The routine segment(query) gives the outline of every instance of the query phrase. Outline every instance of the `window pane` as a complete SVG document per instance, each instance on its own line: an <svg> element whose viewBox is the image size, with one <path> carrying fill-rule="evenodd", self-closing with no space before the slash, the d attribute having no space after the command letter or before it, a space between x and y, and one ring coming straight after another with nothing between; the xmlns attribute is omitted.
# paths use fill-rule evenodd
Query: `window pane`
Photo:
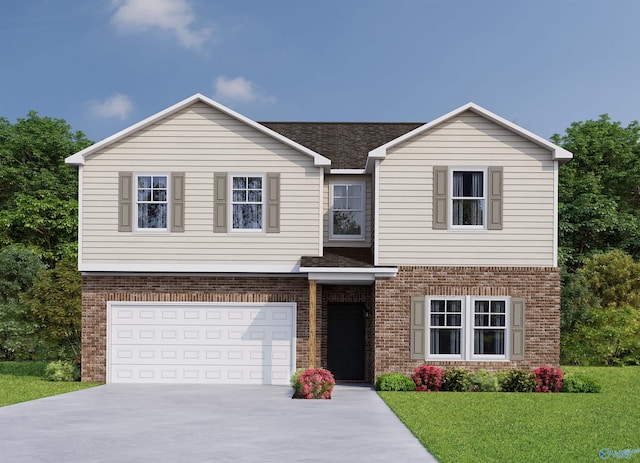
<svg viewBox="0 0 640 463"><path fill-rule="evenodd" d="M505 301L492 301L491 304L491 311L494 313L505 313Z"/></svg>
<svg viewBox="0 0 640 463"><path fill-rule="evenodd" d="M334 197L346 197L347 195L347 186L343 185L335 185L333 188L334 193Z"/></svg>
<svg viewBox="0 0 640 463"><path fill-rule="evenodd" d="M262 206L253 204L233 204L233 229L262 229Z"/></svg>
<svg viewBox="0 0 640 463"><path fill-rule="evenodd" d="M139 176L138 179L138 188L151 188L151 177L149 176Z"/></svg>
<svg viewBox="0 0 640 463"><path fill-rule="evenodd" d="M245 189L246 187L246 177L233 177L233 188L236 189Z"/></svg>
<svg viewBox="0 0 640 463"><path fill-rule="evenodd" d="M161 204L145 203L138 205L138 228L167 228L167 204Z"/></svg>
<svg viewBox="0 0 640 463"><path fill-rule="evenodd" d="M248 180L248 188L251 189L261 189L262 187L262 178L260 177L249 177Z"/></svg>
<svg viewBox="0 0 640 463"><path fill-rule="evenodd" d="M348 198L334 198L334 210L344 210L348 208Z"/></svg>
<svg viewBox="0 0 640 463"><path fill-rule="evenodd" d="M431 317L431 326L445 326L445 315L443 314L432 314Z"/></svg>
<svg viewBox="0 0 640 463"><path fill-rule="evenodd" d="M347 201L347 208L351 210L360 210L362 207L362 203L360 198L349 198Z"/></svg>
<svg viewBox="0 0 640 463"><path fill-rule="evenodd" d="M476 329L474 332L474 354L479 355L504 355L504 330L480 329Z"/></svg>
<svg viewBox="0 0 640 463"><path fill-rule="evenodd" d="M476 314L474 318L475 327L476 326L490 326L489 323L489 315L482 315Z"/></svg>
<svg viewBox="0 0 640 463"><path fill-rule="evenodd" d="M483 225L483 218L484 200L478 199L480 200L455 199L453 202L453 212L452 210L453 225Z"/></svg>
<svg viewBox="0 0 640 463"><path fill-rule="evenodd" d="M166 189L167 187L167 178L164 176L161 176L157 177L153 177L153 188L157 188Z"/></svg>
<svg viewBox="0 0 640 463"><path fill-rule="evenodd" d="M457 327L461 326L461 315L459 314L449 314L446 316L447 322L447 326L450 326Z"/></svg>
<svg viewBox="0 0 640 463"><path fill-rule="evenodd" d="M363 232L361 226L362 220L362 212L356 212L342 211L344 212L335 211L333 214L333 235L359 235Z"/></svg>
<svg viewBox="0 0 640 463"><path fill-rule="evenodd" d="M446 302L445 300L432 300L431 303L431 312L445 312Z"/></svg>
<svg viewBox="0 0 640 463"><path fill-rule="evenodd" d="M251 202L258 202L258 203L262 202L262 192L259 190L255 191L248 191L248 201Z"/></svg>
<svg viewBox="0 0 640 463"><path fill-rule="evenodd" d="M246 202L246 190L233 190L233 201L236 202Z"/></svg>
<svg viewBox="0 0 640 463"><path fill-rule="evenodd" d="M488 313L489 311L489 301L475 301L475 311L479 313Z"/></svg>
<svg viewBox="0 0 640 463"><path fill-rule="evenodd" d="M453 196L456 197L477 198L481 198L484 196L483 183L483 172L473 172L459 171L453 173Z"/></svg>
<svg viewBox="0 0 640 463"><path fill-rule="evenodd" d="M447 302L447 311L450 312L461 312L461 306L462 302L459 300L452 300Z"/></svg>
<svg viewBox="0 0 640 463"><path fill-rule="evenodd" d="M506 326L505 325L505 316L503 315L491 315L491 326L502 327Z"/></svg>
<svg viewBox="0 0 640 463"><path fill-rule="evenodd" d="M142 190L138 190L138 201L151 201L151 190L147 190L146 189Z"/></svg>
<svg viewBox="0 0 640 463"><path fill-rule="evenodd" d="M167 196L166 195L167 191L165 190L154 190L153 193L153 201L159 202L163 202L167 200Z"/></svg>
<svg viewBox="0 0 640 463"><path fill-rule="evenodd" d="M430 354L450 354L448 355L460 354L461 344L460 329L443 329L439 328L430 330Z"/></svg>
<svg viewBox="0 0 640 463"><path fill-rule="evenodd" d="M350 185L349 188L349 197L359 199L362 197L362 186L360 185Z"/></svg>

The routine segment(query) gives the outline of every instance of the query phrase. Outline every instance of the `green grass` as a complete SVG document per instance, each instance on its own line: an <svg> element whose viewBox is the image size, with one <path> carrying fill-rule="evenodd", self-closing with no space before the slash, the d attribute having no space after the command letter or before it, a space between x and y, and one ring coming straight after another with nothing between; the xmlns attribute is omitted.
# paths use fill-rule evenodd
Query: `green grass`
<svg viewBox="0 0 640 463"><path fill-rule="evenodd" d="M441 463L458 462L600 462L599 451L604 448L613 450L640 449L640 367L615 368L611 367L562 367L565 371L582 373L597 381L602 387L602 392L597 394L491 393L465 393L379 392L380 396L422 443ZM631 461L640 461L640 453L631 455Z"/></svg>
<svg viewBox="0 0 640 463"><path fill-rule="evenodd" d="M0 362L0 406L33 400L40 398L88 388L98 385L100 383L58 382L46 381L43 377L46 366L48 362Z"/></svg>

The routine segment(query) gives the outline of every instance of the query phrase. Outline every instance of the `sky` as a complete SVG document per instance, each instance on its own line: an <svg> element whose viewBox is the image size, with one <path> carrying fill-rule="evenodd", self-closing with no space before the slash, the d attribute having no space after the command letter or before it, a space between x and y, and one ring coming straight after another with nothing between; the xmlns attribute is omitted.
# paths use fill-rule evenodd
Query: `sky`
<svg viewBox="0 0 640 463"><path fill-rule="evenodd" d="M5 0L0 3L0 114L13 122L34 110L42 116L61 118L96 142L199 92L256 121L427 122L471 101L543 137L562 132L573 122L596 119L603 113L626 125L640 116L640 0L167 0Z"/></svg>

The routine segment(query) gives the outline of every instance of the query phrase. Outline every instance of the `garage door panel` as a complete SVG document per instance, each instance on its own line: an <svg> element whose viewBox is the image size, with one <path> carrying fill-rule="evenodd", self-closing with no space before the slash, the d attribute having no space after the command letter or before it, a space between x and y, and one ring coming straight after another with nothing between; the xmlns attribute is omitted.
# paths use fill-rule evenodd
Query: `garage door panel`
<svg viewBox="0 0 640 463"><path fill-rule="evenodd" d="M247 384L287 384L295 366L295 303L244 304L212 303L110 303L110 315L108 341L109 382L141 382Z"/></svg>

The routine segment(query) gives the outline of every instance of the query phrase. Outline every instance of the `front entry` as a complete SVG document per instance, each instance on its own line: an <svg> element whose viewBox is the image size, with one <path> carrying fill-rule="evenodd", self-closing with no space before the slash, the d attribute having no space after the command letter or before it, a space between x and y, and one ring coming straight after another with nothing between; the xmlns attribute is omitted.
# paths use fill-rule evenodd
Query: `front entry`
<svg viewBox="0 0 640 463"><path fill-rule="evenodd" d="M327 333L327 367L333 374L336 380L343 380L360 381L364 380L364 366L365 354L364 350L365 338L365 304L359 303L329 303L328 308Z"/></svg>

